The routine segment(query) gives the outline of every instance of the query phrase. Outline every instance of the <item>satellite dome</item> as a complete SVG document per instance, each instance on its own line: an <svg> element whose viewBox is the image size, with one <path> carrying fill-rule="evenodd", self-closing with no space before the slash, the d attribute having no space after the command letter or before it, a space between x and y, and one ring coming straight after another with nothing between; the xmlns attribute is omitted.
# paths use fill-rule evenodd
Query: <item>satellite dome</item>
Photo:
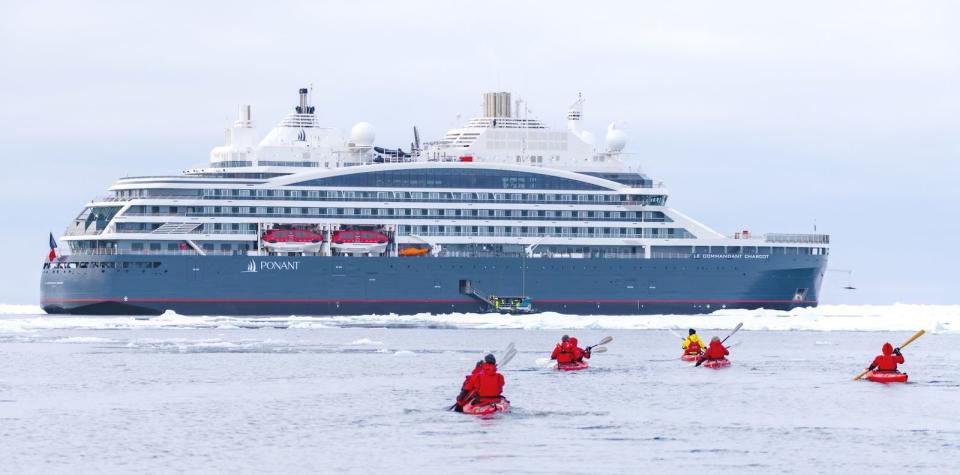
<svg viewBox="0 0 960 475"><path fill-rule="evenodd" d="M368 148L373 146L375 139L375 128L370 123L364 122L359 122L352 127L350 135L352 144L357 147L366 147Z"/></svg>
<svg viewBox="0 0 960 475"><path fill-rule="evenodd" d="M607 148L609 152L621 152L625 147L627 140L627 134L622 129L618 128L616 123L611 123L608 127L606 138Z"/></svg>

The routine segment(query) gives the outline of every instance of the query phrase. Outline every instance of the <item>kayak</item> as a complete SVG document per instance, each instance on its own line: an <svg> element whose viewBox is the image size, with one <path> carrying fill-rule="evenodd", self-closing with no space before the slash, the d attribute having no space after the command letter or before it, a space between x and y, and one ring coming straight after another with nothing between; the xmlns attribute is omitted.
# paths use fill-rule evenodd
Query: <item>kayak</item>
<svg viewBox="0 0 960 475"><path fill-rule="evenodd" d="M557 365L557 369L563 371L574 371L586 369L589 367L587 363L582 361L580 362L576 362L560 364L559 362Z"/></svg>
<svg viewBox="0 0 960 475"><path fill-rule="evenodd" d="M731 362L725 358L719 359L709 359L703 362L702 365L704 367L718 369L730 366Z"/></svg>
<svg viewBox="0 0 960 475"><path fill-rule="evenodd" d="M906 373L902 373L898 371L878 371L871 371L867 373L866 378L871 381L885 383L903 383L907 382L908 376Z"/></svg>
<svg viewBox="0 0 960 475"><path fill-rule="evenodd" d="M693 362L697 361L700 357L700 355L698 354L692 354L684 353L680 356L682 361Z"/></svg>
<svg viewBox="0 0 960 475"><path fill-rule="evenodd" d="M463 407L463 412L468 414L479 415L488 415L500 412L508 412L511 403L505 398L501 398L500 400L488 403L477 404L475 405L471 402L466 403Z"/></svg>

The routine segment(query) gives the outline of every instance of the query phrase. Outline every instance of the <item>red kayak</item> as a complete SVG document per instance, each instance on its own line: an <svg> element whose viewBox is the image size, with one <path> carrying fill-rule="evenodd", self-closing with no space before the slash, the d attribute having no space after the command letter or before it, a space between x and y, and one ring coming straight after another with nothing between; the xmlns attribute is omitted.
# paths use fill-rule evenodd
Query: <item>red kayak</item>
<svg viewBox="0 0 960 475"><path fill-rule="evenodd" d="M684 361L689 362L693 362L697 361L700 357L700 355L699 354L695 354L683 353L681 356L681 360Z"/></svg>
<svg viewBox="0 0 960 475"><path fill-rule="evenodd" d="M898 371L878 371L871 371L867 373L866 378L871 381L885 383L903 383L907 382L908 376L906 373L902 373Z"/></svg>
<svg viewBox="0 0 960 475"><path fill-rule="evenodd" d="M488 415L500 412L508 412L511 403L505 398L501 398L500 400L487 403L479 403L475 405L471 402L466 403L463 407L463 412L468 414L481 415Z"/></svg>
<svg viewBox="0 0 960 475"><path fill-rule="evenodd" d="M702 365L704 367L718 369L730 366L731 362L725 358L721 358L719 359L709 359L703 362Z"/></svg>
<svg viewBox="0 0 960 475"><path fill-rule="evenodd" d="M585 362L581 361L580 362L562 363L564 364L557 363L557 369L563 371L576 371L586 369L590 366Z"/></svg>

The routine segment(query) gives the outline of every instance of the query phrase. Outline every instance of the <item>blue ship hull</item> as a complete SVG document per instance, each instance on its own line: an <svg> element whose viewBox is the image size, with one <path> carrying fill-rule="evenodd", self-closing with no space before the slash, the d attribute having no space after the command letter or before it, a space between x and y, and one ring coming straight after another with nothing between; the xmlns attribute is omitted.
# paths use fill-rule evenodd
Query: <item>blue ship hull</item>
<svg viewBox="0 0 960 475"><path fill-rule="evenodd" d="M626 258L408 257L162 256L117 255L109 256L76 256L63 257L43 270L41 282L42 306L49 313L116 315L158 315L169 309L183 315L322 315L443 313L488 311L486 303L466 293L472 288L483 295L530 295L535 310L574 314L700 314L723 308L765 308L785 310L800 306L816 306L828 256L808 255L745 256L719 259L675 258L646 259Z"/></svg>

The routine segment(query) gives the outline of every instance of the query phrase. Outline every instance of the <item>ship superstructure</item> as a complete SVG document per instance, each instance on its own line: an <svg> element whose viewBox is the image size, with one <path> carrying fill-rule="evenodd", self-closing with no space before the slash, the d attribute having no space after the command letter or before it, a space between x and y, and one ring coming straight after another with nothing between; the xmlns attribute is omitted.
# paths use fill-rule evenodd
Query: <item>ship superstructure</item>
<svg viewBox="0 0 960 475"><path fill-rule="evenodd" d="M595 151L593 136L579 127L584 103L580 97L567 112L567 128L554 129L517 111L508 93L486 93L483 114L434 142L416 143L408 152L375 146L375 128L366 122L354 125L348 137L319 124L305 88L294 111L258 142L249 106L241 106L239 119L227 130L225 144L211 150L211 166L174 176L121 178L111 187L109 196L91 201L62 236L71 252L44 265L42 281L43 306L48 312L154 314L171 309L183 314L319 314L487 311L500 294L527 297L535 309L575 313L699 313L718 308L785 308L816 304L830 243L826 235L770 234L755 236L746 231L727 237L667 206L668 190L623 160L627 134L615 122L607 129L605 148Z"/></svg>

